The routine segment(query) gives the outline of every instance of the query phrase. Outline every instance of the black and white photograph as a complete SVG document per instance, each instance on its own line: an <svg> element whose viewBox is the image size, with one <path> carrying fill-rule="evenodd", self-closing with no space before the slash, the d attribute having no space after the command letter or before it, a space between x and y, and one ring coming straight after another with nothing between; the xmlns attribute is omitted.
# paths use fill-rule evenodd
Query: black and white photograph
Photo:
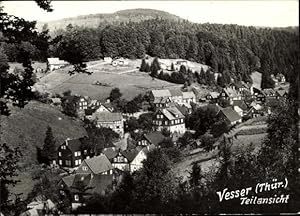
<svg viewBox="0 0 300 216"><path fill-rule="evenodd" d="M279 214L300 215L300 129L299 76L300 72L299 27L299 0L213 0L175 1L171 0L153 1L119 1L64 1L54 0L0 1L0 216L89 215L218 215L243 214L260 215Z"/></svg>

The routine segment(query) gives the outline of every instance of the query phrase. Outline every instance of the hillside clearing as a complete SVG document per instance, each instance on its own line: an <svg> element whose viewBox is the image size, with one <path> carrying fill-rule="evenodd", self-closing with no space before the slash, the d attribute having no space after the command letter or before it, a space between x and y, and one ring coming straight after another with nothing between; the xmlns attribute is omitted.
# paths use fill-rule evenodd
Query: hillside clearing
<svg viewBox="0 0 300 216"><path fill-rule="evenodd" d="M119 66L115 67L109 64L105 63L101 60L87 63L89 71L94 72L90 75L86 74L75 74L71 76L67 72L72 68L68 67L54 71L41 78L39 82L34 87L41 92L47 91L51 93L56 93L60 94L70 89L73 93L81 95L86 95L94 99L104 99L108 97L110 92L113 88L119 88L123 94L123 98L129 100L141 93L151 89L166 88L180 88L182 85L175 84L150 77L147 73L139 72L137 68L141 65L141 60L128 60L128 66ZM95 82L104 83L108 85L95 85Z"/></svg>
<svg viewBox="0 0 300 216"><path fill-rule="evenodd" d="M56 144L59 145L67 138L77 138L86 135L86 130L82 127L82 123L64 115L57 109L49 105L34 101L31 102L22 109L11 107L12 113L9 117L1 116L1 143L6 143L13 147L19 147L23 155L20 161L20 165L23 166L31 165L36 163L36 146L42 147L45 136L45 133L48 125L52 127L54 136L56 139Z"/></svg>

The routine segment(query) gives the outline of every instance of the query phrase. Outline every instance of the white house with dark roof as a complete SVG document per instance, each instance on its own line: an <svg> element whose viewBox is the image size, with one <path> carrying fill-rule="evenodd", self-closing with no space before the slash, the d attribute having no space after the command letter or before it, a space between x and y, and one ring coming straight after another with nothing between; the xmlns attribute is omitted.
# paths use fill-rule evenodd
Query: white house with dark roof
<svg viewBox="0 0 300 216"><path fill-rule="evenodd" d="M234 100L242 100L242 96L232 85L231 87L227 87L223 88L220 94L220 98L227 100L232 104Z"/></svg>
<svg viewBox="0 0 300 216"><path fill-rule="evenodd" d="M124 122L123 117L121 113L102 112L95 112L93 115L93 119L95 119L97 123L97 127L104 127L112 129L114 131L120 135L120 137L123 137L124 135Z"/></svg>
<svg viewBox="0 0 300 216"><path fill-rule="evenodd" d="M242 121L242 117L234 110L230 107L227 107L222 109L217 113L219 114L217 114L219 118L227 122L229 124L227 125L232 125L232 126L238 123L241 123Z"/></svg>
<svg viewBox="0 0 300 216"><path fill-rule="evenodd" d="M162 131L164 128L171 132L172 133L178 132L179 133L185 133L186 130L185 125L185 120L184 122L185 116L175 107L167 107L169 108L160 109L155 112L153 120L153 126L154 130L158 131Z"/></svg>
<svg viewBox="0 0 300 216"><path fill-rule="evenodd" d="M186 92L182 92L182 103L180 104L190 107L191 102L192 103L196 103L196 97L193 91L190 91Z"/></svg>

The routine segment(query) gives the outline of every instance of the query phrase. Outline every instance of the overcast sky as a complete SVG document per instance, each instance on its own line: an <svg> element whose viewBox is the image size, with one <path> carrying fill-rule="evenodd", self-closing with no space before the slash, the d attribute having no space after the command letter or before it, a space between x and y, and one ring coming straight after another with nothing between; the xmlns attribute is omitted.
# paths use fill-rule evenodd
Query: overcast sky
<svg viewBox="0 0 300 216"><path fill-rule="evenodd" d="M28 20L47 21L76 16L81 15L101 13L112 13L120 10L138 8L146 8L162 10L179 16L194 22L203 23L207 22L211 23L234 24L245 25L277 27L298 26L299 14L299 2L296 0L282 0L272 1L268 0L260 1L245 0L227 1L201 1L196 1L52 1L54 11L49 13L42 10L32 1L9 1L0 3L4 6L5 12L24 18Z"/></svg>

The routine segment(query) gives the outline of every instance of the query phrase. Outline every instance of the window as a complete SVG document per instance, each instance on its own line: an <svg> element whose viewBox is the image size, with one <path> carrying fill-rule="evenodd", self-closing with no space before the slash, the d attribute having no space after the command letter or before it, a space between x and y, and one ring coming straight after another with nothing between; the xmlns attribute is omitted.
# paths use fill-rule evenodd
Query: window
<svg viewBox="0 0 300 216"><path fill-rule="evenodd" d="M79 197L76 193L74 196L74 200L77 201L79 201Z"/></svg>
<svg viewBox="0 0 300 216"><path fill-rule="evenodd" d="M87 169L88 171L87 166L83 166L82 169L83 171L87 171Z"/></svg>
<svg viewBox="0 0 300 216"><path fill-rule="evenodd" d="M182 124L184 122L182 118L181 121Z"/></svg>
<svg viewBox="0 0 300 216"><path fill-rule="evenodd" d="M77 157L77 152L74 152L75 157Z"/></svg>
<svg viewBox="0 0 300 216"><path fill-rule="evenodd" d="M77 156L81 156L81 152L79 150L77 153Z"/></svg>
<svg viewBox="0 0 300 216"><path fill-rule="evenodd" d="M59 160L59 165L62 165L62 160Z"/></svg>
<svg viewBox="0 0 300 216"><path fill-rule="evenodd" d="M78 165L82 164L81 163L81 159L78 160Z"/></svg>
<svg viewBox="0 0 300 216"><path fill-rule="evenodd" d="M58 155L61 156L62 156L61 152L59 150Z"/></svg>
<svg viewBox="0 0 300 216"><path fill-rule="evenodd" d="M78 160L75 160L75 166L79 165L78 164Z"/></svg>
<svg viewBox="0 0 300 216"><path fill-rule="evenodd" d="M84 153L85 154L87 154L87 150L85 148Z"/></svg>

